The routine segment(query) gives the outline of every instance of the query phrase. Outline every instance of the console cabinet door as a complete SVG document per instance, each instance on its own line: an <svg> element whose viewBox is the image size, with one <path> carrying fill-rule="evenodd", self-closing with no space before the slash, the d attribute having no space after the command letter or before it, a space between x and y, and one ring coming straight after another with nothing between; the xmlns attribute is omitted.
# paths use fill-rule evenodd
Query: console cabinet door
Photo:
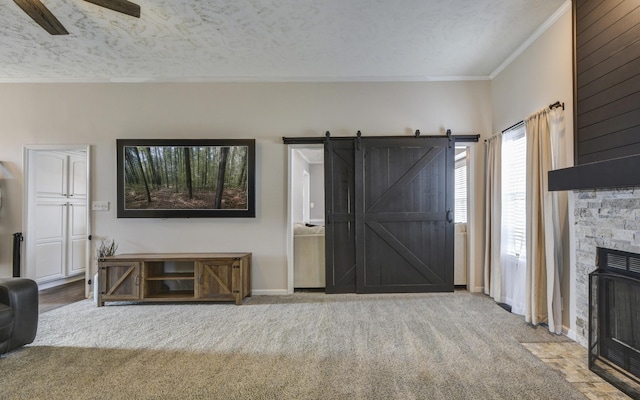
<svg viewBox="0 0 640 400"><path fill-rule="evenodd" d="M141 270L139 262L117 262L101 261L99 268L99 286L100 288L98 302L99 306L103 305L103 301L116 301L137 300L141 299L140 272Z"/></svg>
<svg viewBox="0 0 640 400"><path fill-rule="evenodd" d="M236 287L238 268L237 261L233 259L215 259L203 261L197 263L198 277L198 290L195 297L202 299L236 300L236 296L239 292Z"/></svg>

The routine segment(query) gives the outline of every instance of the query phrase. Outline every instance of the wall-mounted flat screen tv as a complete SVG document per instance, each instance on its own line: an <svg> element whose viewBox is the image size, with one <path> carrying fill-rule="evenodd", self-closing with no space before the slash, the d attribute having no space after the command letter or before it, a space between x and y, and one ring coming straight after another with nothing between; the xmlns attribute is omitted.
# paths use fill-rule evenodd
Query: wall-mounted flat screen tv
<svg viewBox="0 0 640 400"><path fill-rule="evenodd" d="M117 218L175 218L210 217L255 217L255 139L117 139Z"/></svg>

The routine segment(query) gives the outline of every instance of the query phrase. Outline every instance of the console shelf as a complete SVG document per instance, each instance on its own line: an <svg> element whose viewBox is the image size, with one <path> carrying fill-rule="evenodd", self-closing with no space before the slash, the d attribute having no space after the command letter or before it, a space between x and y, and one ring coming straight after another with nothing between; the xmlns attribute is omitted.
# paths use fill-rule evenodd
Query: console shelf
<svg viewBox="0 0 640 400"><path fill-rule="evenodd" d="M193 274L186 274L182 273L184 274L168 274L157 276L151 276L144 278L147 280L193 280L195 279Z"/></svg>
<svg viewBox="0 0 640 400"><path fill-rule="evenodd" d="M167 301L181 302L186 301L234 301L240 306L244 297L251 296L251 253L153 253L147 254L139 253L137 254L123 254L99 259L98 296L97 302L99 307L104 305L106 301L150 301L154 302Z"/></svg>

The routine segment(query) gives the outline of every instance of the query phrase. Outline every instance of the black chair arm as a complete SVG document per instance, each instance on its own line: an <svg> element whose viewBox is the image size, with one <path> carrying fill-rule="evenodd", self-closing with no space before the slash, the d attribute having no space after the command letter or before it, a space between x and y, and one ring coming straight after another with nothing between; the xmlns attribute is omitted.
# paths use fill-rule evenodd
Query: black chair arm
<svg viewBox="0 0 640 400"><path fill-rule="evenodd" d="M35 338L37 330L38 320L38 286L34 280L23 278L11 278L9 279L0 279L0 302L8 306L13 310L14 318L14 323L11 337L9 345L9 350L31 343Z"/></svg>

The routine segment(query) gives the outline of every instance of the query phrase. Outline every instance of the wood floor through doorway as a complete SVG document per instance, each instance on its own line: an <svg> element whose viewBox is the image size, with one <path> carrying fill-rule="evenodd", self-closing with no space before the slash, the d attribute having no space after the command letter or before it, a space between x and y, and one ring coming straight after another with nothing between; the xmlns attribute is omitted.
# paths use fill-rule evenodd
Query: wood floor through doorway
<svg viewBox="0 0 640 400"><path fill-rule="evenodd" d="M46 289L39 291L39 314L79 301L86 299L85 298L84 279L68 283L55 287Z"/></svg>

